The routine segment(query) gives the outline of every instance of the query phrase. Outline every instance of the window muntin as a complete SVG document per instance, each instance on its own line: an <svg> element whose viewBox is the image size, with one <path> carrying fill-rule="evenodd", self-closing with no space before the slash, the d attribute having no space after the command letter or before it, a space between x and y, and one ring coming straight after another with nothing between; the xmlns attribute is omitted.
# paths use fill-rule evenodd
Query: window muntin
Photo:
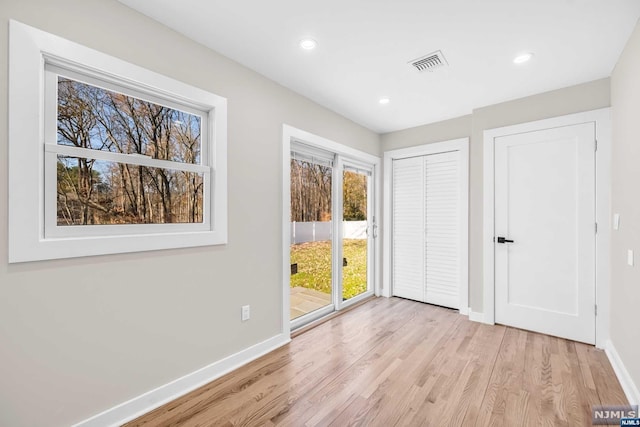
<svg viewBox="0 0 640 427"><path fill-rule="evenodd" d="M206 197L211 168L207 164L207 112L141 92L123 85L55 65L45 64L45 127L45 181L55 180L55 194L49 190L45 192L45 237L64 237L92 235L98 236L122 233L114 228L126 229L127 233L138 234L161 231L159 224L173 226L164 231L189 231L189 227L207 227L210 200ZM54 187L46 181L47 188Z"/></svg>

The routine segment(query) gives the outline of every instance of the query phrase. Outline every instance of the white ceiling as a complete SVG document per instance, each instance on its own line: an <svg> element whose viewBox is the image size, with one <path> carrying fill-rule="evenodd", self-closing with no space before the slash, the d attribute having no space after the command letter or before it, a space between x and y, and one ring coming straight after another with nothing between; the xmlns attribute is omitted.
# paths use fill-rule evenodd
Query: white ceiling
<svg viewBox="0 0 640 427"><path fill-rule="evenodd" d="M472 109L609 76L640 14L640 0L324 0L318 1L288 0L119 0L125 4L285 86L374 131L383 133L469 114ZM440 49L450 66L433 72L416 72L406 62ZM304 51L297 45L303 37L312 37L319 43L314 51ZM536 54L527 64L515 65L512 61L517 53L532 51ZM390 104L381 105L377 102L382 95L391 98Z"/></svg>

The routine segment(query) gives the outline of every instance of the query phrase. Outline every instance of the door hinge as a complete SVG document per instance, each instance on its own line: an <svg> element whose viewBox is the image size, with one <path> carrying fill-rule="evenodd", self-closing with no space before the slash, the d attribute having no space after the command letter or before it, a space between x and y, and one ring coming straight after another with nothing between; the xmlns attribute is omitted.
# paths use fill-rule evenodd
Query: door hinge
<svg viewBox="0 0 640 427"><path fill-rule="evenodd" d="M595 226L595 232L597 235L598 231L598 224L596 221Z"/></svg>
<svg viewBox="0 0 640 427"><path fill-rule="evenodd" d="M599 141L595 140L595 151L599 150L598 149L598 142Z"/></svg>
<svg viewBox="0 0 640 427"><path fill-rule="evenodd" d="M594 306L594 312L597 317L598 312L598 308L597 304L595 305Z"/></svg>

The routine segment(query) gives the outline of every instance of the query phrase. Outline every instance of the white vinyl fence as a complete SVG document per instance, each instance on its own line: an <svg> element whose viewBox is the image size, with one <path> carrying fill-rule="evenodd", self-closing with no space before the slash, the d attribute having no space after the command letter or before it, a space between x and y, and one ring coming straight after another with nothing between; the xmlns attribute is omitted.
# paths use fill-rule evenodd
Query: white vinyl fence
<svg viewBox="0 0 640 427"><path fill-rule="evenodd" d="M331 240L331 221L324 222L291 222L291 243L293 244L320 241ZM343 238L348 239L367 239L367 221L343 221Z"/></svg>

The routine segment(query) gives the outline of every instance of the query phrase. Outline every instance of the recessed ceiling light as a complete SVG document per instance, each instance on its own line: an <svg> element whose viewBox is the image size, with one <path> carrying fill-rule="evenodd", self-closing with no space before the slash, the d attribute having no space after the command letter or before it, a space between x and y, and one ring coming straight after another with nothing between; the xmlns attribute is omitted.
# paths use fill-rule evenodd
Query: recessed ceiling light
<svg viewBox="0 0 640 427"><path fill-rule="evenodd" d="M309 50L315 49L317 46L317 42L314 40L310 38L306 38L301 40L299 44L302 49Z"/></svg>
<svg viewBox="0 0 640 427"><path fill-rule="evenodd" d="M387 97L383 97L379 99L379 103L384 105L389 103L390 101L391 100Z"/></svg>
<svg viewBox="0 0 640 427"><path fill-rule="evenodd" d="M518 55L514 58L513 62L516 64L520 64L524 63L528 61L532 58L534 54L530 52L529 52Z"/></svg>

